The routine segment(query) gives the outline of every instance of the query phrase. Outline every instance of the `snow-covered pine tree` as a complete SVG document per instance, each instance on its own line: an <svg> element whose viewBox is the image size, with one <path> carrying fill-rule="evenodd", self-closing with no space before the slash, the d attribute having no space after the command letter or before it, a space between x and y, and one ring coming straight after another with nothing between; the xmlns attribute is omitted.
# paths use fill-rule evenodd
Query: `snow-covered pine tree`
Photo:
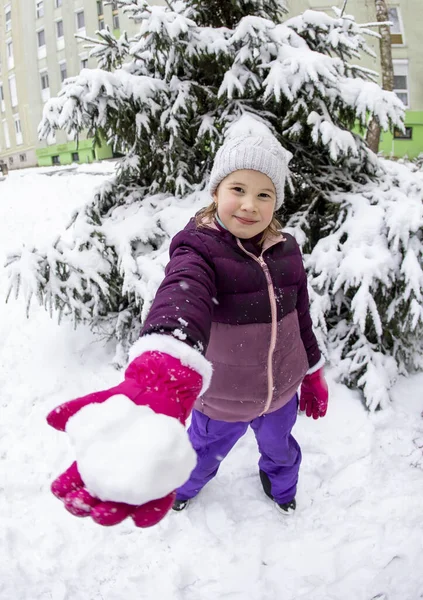
<svg viewBox="0 0 423 600"><path fill-rule="evenodd" d="M311 282L312 312L322 347L343 381L363 389L367 405L373 409L388 403L390 387L397 374L422 365L418 353L422 343L422 224L421 181L406 166L380 161L351 129L357 121L362 127L374 115L383 128L402 127L403 106L393 93L383 91L375 82L376 74L353 64L363 52L371 53L363 36L377 34L355 23L353 16L309 11L283 22L283 5L277 0L206 0L168 1L166 6L150 6L145 0L118 0L118 5L140 24L137 38L116 40L108 30L90 42L92 55L98 58L99 68L66 80L59 96L47 102L40 130L43 137L59 127L77 135L85 128L92 135L107 139L122 156L115 178L100 188L90 204L74 215L69 231L57 239L47 253L25 248L9 258L11 291L23 286L29 304L34 295L43 305L118 339L117 363L123 364L127 347L136 337L163 273L170 238L202 206L209 203L205 185L215 152L225 136L241 131L271 130L294 155L283 218L304 249Z"/></svg>

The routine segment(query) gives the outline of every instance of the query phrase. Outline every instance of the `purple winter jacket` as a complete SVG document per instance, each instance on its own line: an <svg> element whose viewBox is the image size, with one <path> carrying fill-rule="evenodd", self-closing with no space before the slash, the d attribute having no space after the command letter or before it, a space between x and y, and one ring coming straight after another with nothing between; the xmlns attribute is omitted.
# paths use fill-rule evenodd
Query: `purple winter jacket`
<svg viewBox="0 0 423 600"><path fill-rule="evenodd" d="M307 370L319 363L321 356L312 328L307 287L307 279L298 245L292 235L284 234L265 243L261 258L254 240L240 240L217 224L198 228L192 218L187 226L173 238L170 247L170 260L165 271L165 277L159 288L140 335L155 333L172 334L200 351L213 364L213 374L210 386L196 402L195 408L211 418L226 421L250 421L260 415L278 410L293 397Z"/></svg>

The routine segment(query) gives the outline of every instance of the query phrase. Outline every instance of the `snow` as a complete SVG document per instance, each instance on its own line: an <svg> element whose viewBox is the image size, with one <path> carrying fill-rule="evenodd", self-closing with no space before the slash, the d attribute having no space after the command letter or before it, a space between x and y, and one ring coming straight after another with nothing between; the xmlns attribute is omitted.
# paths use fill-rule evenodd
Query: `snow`
<svg viewBox="0 0 423 600"><path fill-rule="evenodd" d="M0 425L0 506L1 522L0 565L0 598L7 600L148 600L159 598L166 600L300 600L416 600L423 595L422 557L423 547L423 524L421 516L423 465L422 374L399 379L393 391L393 404L374 414L364 410L358 394L336 383L329 371L330 402L327 417L316 422L301 415L293 431L303 450L296 514L291 518L281 517L259 487L256 443L250 431L223 462L218 475L183 513L172 513L154 529L137 530L129 520L113 528L102 528L89 520L72 517L49 491L50 482L69 465L75 456L64 435L46 426L45 415L62 401L117 384L122 376L110 366L115 348L95 339L87 328L74 329L66 320L60 327L41 307L33 306L27 320L23 300L0 305L0 379L2 407ZM46 248L63 229L73 211L91 197L94 189L115 167L109 162L73 170L37 169L11 173L0 185L0 261L3 265L7 253L23 243ZM3 299L9 283L1 271L0 292ZM404 178L406 167L398 164L398 176ZM394 233L401 237L401 222Z"/></svg>
<svg viewBox="0 0 423 600"><path fill-rule="evenodd" d="M112 501L138 505L164 497L186 482L196 463L196 454L190 443L185 428L177 419L161 414L157 414L147 406L137 406L130 399L123 395L115 395L103 403L86 406L73 416L67 423L66 430L74 448L79 472L89 492L104 501Z"/></svg>

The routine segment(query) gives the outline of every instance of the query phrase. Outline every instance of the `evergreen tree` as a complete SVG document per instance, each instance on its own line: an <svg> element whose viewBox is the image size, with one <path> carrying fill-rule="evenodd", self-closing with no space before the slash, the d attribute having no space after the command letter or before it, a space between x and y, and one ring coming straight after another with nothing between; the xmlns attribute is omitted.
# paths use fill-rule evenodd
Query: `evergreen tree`
<svg viewBox="0 0 423 600"><path fill-rule="evenodd" d="M105 138L122 156L115 178L101 188L88 206L73 217L71 239L60 236L48 253L24 250L10 257L11 291L24 282L28 303L34 294L45 305L118 339L117 364L124 364L127 347L136 337L162 276L170 237L201 207L210 202L205 186L214 155L225 136L242 131L271 131L292 154L291 175L281 217L304 249L311 285L312 313L324 353L338 370L340 379L363 390L367 405L373 409L386 404L394 377L421 364L423 308L421 185L408 168L378 159L352 129L357 122L363 128L373 116L384 129L403 126L403 106L394 93L382 90L375 82L377 74L352 63L364 53L372 54L364 35L378 35L336 9L334 18L314 10L283 21L285 9L278 0L206 0L168 1L166 7L149 5L145 0L117 0L141 27L135 39L115 39L109 30L102 31L97 39L89 39L92 56L98 59L99 69L81 71L79 76L66 80L59 96L47 102L39 132L44 138L59 127L77 135L85 129L99 142Z"/></svg>

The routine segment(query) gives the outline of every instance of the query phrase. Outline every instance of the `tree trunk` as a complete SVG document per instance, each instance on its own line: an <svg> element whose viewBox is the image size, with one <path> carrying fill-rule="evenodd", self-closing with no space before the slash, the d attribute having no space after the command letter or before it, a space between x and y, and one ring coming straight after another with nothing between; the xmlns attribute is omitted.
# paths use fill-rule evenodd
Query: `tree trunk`
<svg viewBox="0 0 423 600"><path fill-rule="evenodd" d="M379 28L381 37L380 40L380 54L382 77L382 88L391 92L394 87L394 78L392 58L391 35L389 26L382 24ZM379 124L376 118L373 118L369 124L366 136L366 141L373 152L377 153L379 148L381 129ZM383 22L389 20L387 4L385 0L375 0L376 18L378 22Z"/></svg>

